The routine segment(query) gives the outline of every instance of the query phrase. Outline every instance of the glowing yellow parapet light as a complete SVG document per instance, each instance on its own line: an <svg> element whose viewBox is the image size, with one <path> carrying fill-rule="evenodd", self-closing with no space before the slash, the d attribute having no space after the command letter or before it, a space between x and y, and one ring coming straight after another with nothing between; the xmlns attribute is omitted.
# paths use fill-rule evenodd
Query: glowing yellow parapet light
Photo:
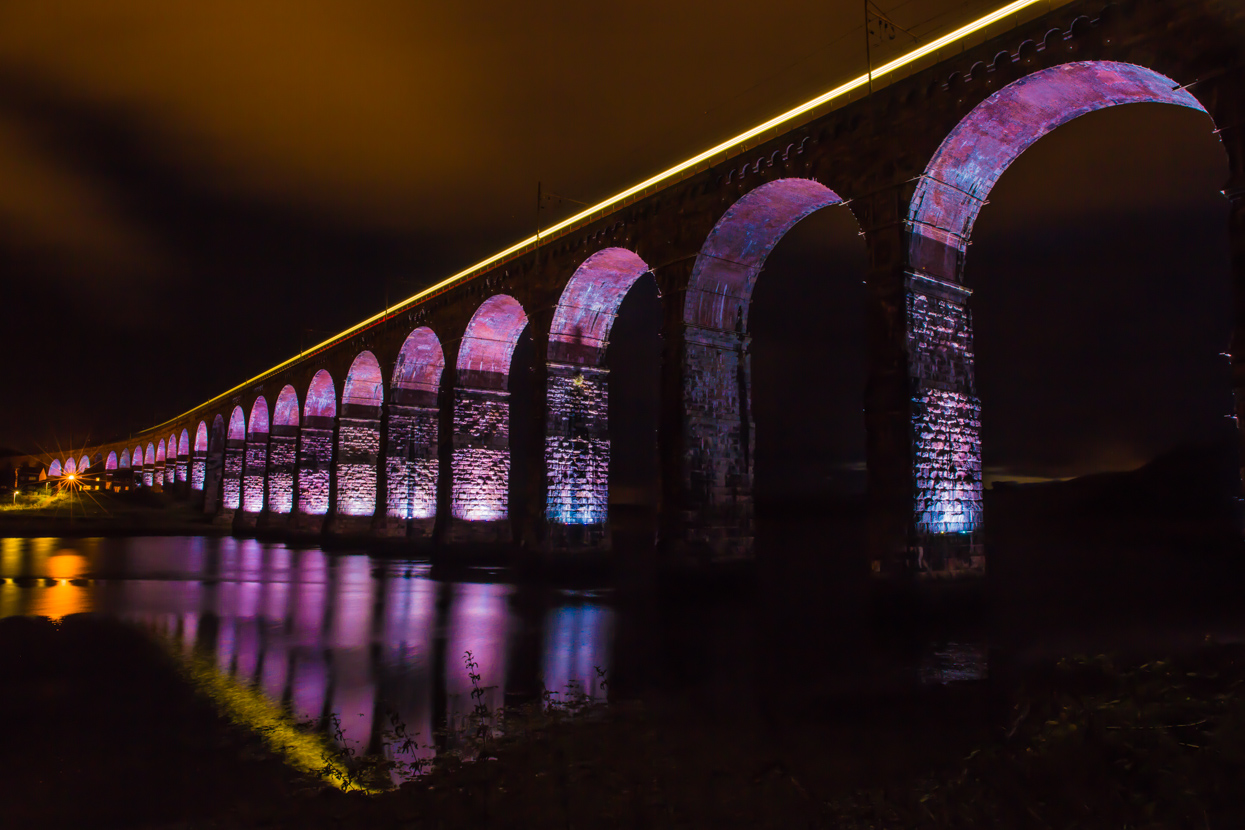
<svg viewBox="0 0 1245 830"><path fill-rule="evenodd" d="M543 237L552 236L634 196L767 132L906 66L944 47L969 36L1024 9L1040 4L1063 5L1059 0L1017 0L875 69L723 142L596 204L591 206L537 234L522 240L499 252L464 269L424 290L287 360L174 418L144 432L162 428L296 363L308 352L318 352L502 260L540 242Z"/></svg>

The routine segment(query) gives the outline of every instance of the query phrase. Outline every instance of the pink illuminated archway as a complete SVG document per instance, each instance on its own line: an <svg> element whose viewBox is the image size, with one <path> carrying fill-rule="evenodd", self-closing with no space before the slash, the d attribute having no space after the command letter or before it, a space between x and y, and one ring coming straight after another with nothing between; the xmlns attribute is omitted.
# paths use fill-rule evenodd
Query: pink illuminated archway
<svg viewBox="0 0 1245 830"><path fill-rule="evenodd" d="M178 445L178 456L184 456L189 455L190 451L189 436L188 430L184 428L181 433ZM200 422L200 428L203 434L204 447L206 450L206 425Z"/></svg>
<svg viewBox="0 0 1245 830"><path fill-rule="evenodd" d="M155 463L160 463L164 462L166 458L166 443L164 439L161 439L156 449Z"/></svg>
<svg viewBox="0 0 1245 830"><path fill-rule="evenodd" d="M305 417L317 417L332 418L336 416L336 395L334 382L330 374L325 370L320 370L314 376L309 386L303 413Z"/></svg>
<svg viewBox="0 0 1245 830"><path fill-rule="evenodd" d="M259 396L255 400L252 406L251 413L248 423L248 437L254 437L260 434L267 434L269 430L268 408L265 397Z"/></svg>
<svg viewBox="0 0 1245 830"><path fill-rule="evenodd" d="M299 426L299 405L296 391L292 385L286 385L279 394L274 407L273 420L273 426Z"/></svg>
<svg viewBox="0 0 1245 830"><path fill-rule="evenodd" d="M469 323L461 341L456 366L460 378L466 380L490 376L507 378L514 349L528 322L525 312L519 302L509 295L500 294L487 298L477 310Z"/></svg>
<svg viewBox="0 0 1245 830"><path fill-rule="evenodd" d="M54 459L49 466L47 474L50 477L62 476L62 462L58 459Z"/></svg>
<svg viewBox="0 0 1245 830"><path fill-rule="evenodd" d="M80 473L86 473L91 465L88 456L84 455L78 460L77 471Z"/></svg>
<svg viewBox="0 0 1245 830"><path fill-rule="evenodd" d="M110 451L105 461L105 471L117 470L118 466L118 457L115 451Z"/></svg>
<svg viewBox="0 0 1245 830"><path fill-rule="evenodd" d="M391 407L389 413L385 479L387 487L387 516L403 520L429 520L435 517L439 465L437 454L439 429L438 425L437 398L445 364L443 349L435 333L429 327L419 327L408 335L396 359L391 380Z"/></svg>
<svg viewBox="0 0 1245 830"><path fill-rule="evenodd" d="M766 183L744 195L718 221L698 255L685 299L684 320L694 325L721 330L733 330L741 319L746 322L748 306L756 278L773 248L792 227L815 211L843 201L836 193L821 183L810 179L789 178Z"/></svg>
<svg viewBox="0 0 1245 830"><path fill-rule="evenodd" d="M75 474L77 471L77 464L74 458L70 457L62 463L62 470L65 475Z"/></svg>
<svg viewBox="0 0 1245 830"><path fill-rule="evenodd" d="M430 393L435 401L445 363L442 347L434 332L429 327L420 327L411 332L405 341L395 363L392 379L392 385L397 403L407 403L403 398L416 397L421 393Z"/></svg>
<svg viewBox="0 0 1245 830"><path fill-rule="evenodd" d="M128 449L123 449L120 454L118 463L120 469L126 469L131 467L130 453Z"/></svg>
<svg viewBox="0 0 1245 830"><path fill-rule="evenodd" d="M639 277L651 269L635 252L620 248L608 248L593 254L579 266L564 290L555 311L549 338L548 358L557 362L599 366L603 360L611 328L624 297Z"/></svg>
<svg viewBox="0 0 1245 830"><path fill-rule="evenodd" d="M1033 73L1006 86L975 107L944 140L920 179L909 208L910 262L913 271L959 283L961 260L977 217L994 185L1012 162L1041 137L1077 117L1101 109L1131 103L1167 103L1206 112L1200 102L1173 80L1141 66L1107 61L1070 62Z"/></svg>
<svg viewBox="0 0 1245 830"><path fill-rule="evenodd" d="M141 445L134 448L131 454L132 465L136 468L141 468L144 464L144 454Z"/></svg>
<svg viewBox="0 0 1245 830"><path fill-rule="evenodd" d="M240 406L236 406L231 414L228 427L227 440L233 440L244 441L246 436L245 419L244 412Z"/></svg>
<svg viewBox="0 0 1245 830"><path fill-rule="evenodd" d="M508 377L514 349L528 323L525 312L517 300L507 295L495 295L485 300L472 316L460 343L457 364L458 395L454 405L453 459L451 493L451 516L466 522L500 522L508 519L510 467Z"/></svg>
<svg viewBox="0 0 1245 830"><path fill-rule="evenodd" d="M364 350L356 356L345 379L342 396L342 418L338 424L337 462L337 508L340 516L357 517L372 516L375 511L378 478L377 471L377 458L380 441L380 421L383 398L383 377L378 361L372 352Z"/></svg>
<svg viewBox="0 0 1245 830"><path fill-rule="evenodd" d="M357 355L349 370L343 387L342 402L343 406L361 406L380 407L383 401L383 379L379 364L374 354L366 350Z"/></svg>
<svg viewBox="0 0 1245 830"><path fill-rule="evenodd" d="M328 512L330 499L331 467L333 451L333 420L337 413L334 381L326 370L318 370L309 385L304 405L298 464L298 508L301 513L313 516L322 516Z"/></svg>
<svg viewBox="0 0 1245 830"><path fill-rule="evenodd" d="M206 421L200 421L197 428L195 436L194 452L199 453L199 452L206 453L208 449L208 431Z"/></svg>
<svg viewBox="0 0 1245 830"><path fill-rule="evenodd" d="M149 442L144 459L144 466L152 465L156 464L155 447L153 443Z"/></svg>

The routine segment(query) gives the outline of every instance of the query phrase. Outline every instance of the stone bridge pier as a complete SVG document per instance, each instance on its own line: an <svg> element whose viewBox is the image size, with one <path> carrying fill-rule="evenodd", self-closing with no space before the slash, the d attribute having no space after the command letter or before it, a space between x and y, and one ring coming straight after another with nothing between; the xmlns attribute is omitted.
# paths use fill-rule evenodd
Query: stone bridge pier
<svg viewBox="0 0 1245 830"><path fill-rule="evenodd" d="M917 187L909 181L852 203L865 231L869 260L867 311L868 373L865 398L871 571L881 577L920 573L981 572L985 564L978 537L982 516L982 487L980 445L980 404L975 391L970 290L963 285L963 255L953 245L929 242L929 228L916 228L904 215Z"/></svg>

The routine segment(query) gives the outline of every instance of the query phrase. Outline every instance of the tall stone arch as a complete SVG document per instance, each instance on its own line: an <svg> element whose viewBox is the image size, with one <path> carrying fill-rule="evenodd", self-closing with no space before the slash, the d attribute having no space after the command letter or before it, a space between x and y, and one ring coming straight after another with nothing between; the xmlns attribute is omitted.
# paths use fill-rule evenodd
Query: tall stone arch
<svg viewBox="0 0 1245 830"><path fill-rule="evenodd" d="M682 403L680 471L677 483L681 494L676 513L666 518L668 541L692 549L708 550L715 559L723 561L751 556L754 530L754 429L750 407L751 368L747 319L753 288L770 252L790 229L811 213L844 201L831 189L814 179L784 178L764 183L743 195L719 219L697 255L683 303L682 326Z"/></svg>
<svg viewBox="0 0 1245 830"><path fill-rule="evenodd" d="M606 248L591 255L577 268L562 293L551 323L548 350L545 462L547 484L546 518L551 528L550 543L554 548L608 546L610 438L608 418L608 367L604 364L611 329L625 296L639 278L652 269L635 252L622 248Z"/></svg>

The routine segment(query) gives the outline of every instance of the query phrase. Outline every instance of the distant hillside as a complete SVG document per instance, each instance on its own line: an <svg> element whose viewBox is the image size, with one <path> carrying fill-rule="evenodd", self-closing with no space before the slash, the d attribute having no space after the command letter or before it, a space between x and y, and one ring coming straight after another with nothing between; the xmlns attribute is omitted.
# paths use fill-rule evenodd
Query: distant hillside
<svg viewBox="0 0 1245 830"><path fill-rule="evenodd" d="M1121 523L1140 529L1160 527L1173 530L1196 525L1209 530L1235 527L1240 491L1238 457L1235 445L1215 443L1177 447L1134 471L1094 474L1064 481L1024 484L998 482L986 495L988 505L997 509L987 513L1013 525L1012 530L1029 528L1031 521L1050 529Z"/></svg>

